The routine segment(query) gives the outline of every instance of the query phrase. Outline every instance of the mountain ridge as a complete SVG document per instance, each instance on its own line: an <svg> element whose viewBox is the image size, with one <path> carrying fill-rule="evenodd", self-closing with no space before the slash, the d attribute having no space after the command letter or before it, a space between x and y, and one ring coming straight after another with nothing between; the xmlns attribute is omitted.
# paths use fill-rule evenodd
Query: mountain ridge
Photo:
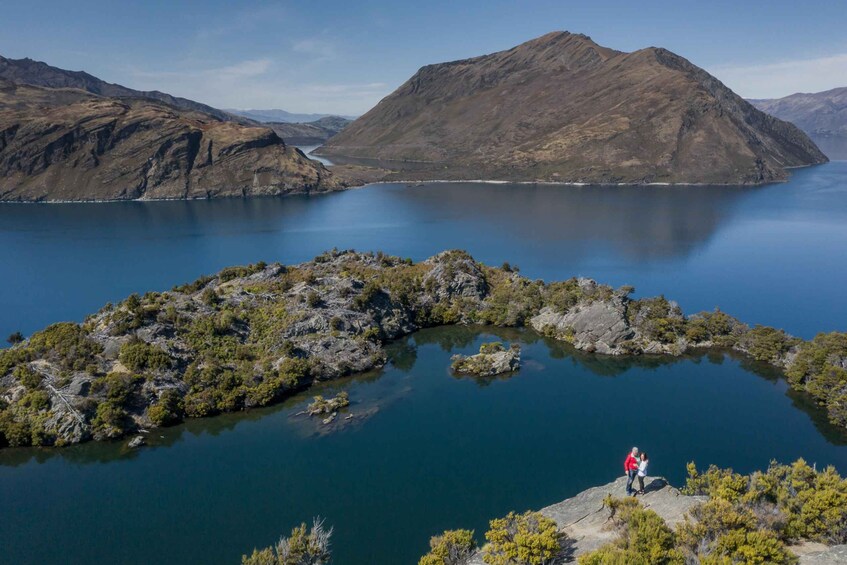
<svg viewBox="0 0 847 565"><path fill-rule="evenodd" d="M403 176L411 178L488 179L522 181L625 183L667 182L676 183L752 184L786 179L786 168L824 162L826 158L797 127L763 114L703 70L666 49L653 47L626 53L598 45L586 35L555 31L507 50L471 58L426 66L316 152L321 154L375 160L391 169L390 162L428 162L436 165L429 171L403 169Z"/></svg>
<svg viewBox="0 0 847 565"><path fill-rule="evenodd" d="M205 112L186 110L150 98L106 97L75 88L48 88L0 79L0 201L70 201L207 198L230 196L275 195L288 193L336 190L343 187L323 165L307 158L299 151L289 146L270 128L250 126L220 119Z"/></svg>
<svg viewBox="0 0 847 565"><path fill-rule="evenodd" d="M773 99L752 99L748 101L761 110L796 125L810 136L831 159L847 159L847 87L839 87L820 92L812 93L795 93L785 97Z"/></svg>

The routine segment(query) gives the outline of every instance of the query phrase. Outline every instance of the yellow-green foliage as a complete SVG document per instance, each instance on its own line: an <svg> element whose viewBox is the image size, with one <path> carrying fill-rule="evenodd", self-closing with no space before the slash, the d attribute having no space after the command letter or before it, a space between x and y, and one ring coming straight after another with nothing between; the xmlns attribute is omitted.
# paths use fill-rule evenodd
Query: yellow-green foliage
<svg viewBox="0 0 847 565"><path fill-rule="evenodd" d="M169 368L171 364L171 360L167 353L155 346L149 344L140 340L134 340L125 343L120 347L119 358L122 363L131 370L136 371L150 370L153 371L161 371Z"/></svg>
<svg viewBox="0 0 847 565"><path fill-rule="evenodd" d="M517 275L504 272L498 269L485 268L484 272L489 288L489 295L486 300L486 307L478 313L479 321L499 326L521 326L541 309L543 301L542 293L543 285L540 281L533 281Z"/></svg>
<svg viewBox="0 0 847 565"><path fill-rule="evenodd" d="M35 356L45 358L59 364L63 369L76 370L84 370L102 350L101 346L89 338L80 325L68 322L53 324L42 331L34 333L27 344L27 348Z"/></svg>
<svg viewBox="0 0 847 565"><path fill-rule="evenodd" d="M714 498L694 508L677 530L678 543L685 554L703 563L791 564L796 562L796 557L788 551L778 533L762 525L753 511L742 504L718 498Z"/></svg>
<svg viewBox="0 0 847 565"><path fill-rule="evenodd" d="M46 391L38 389L28 392L15 404L0 412L0 445L5 443L11 446L44 445L52 443L53 439L52 434L45 427L50 407L49 396Z"/></svg>
<svg viewBox="0 0 847 565"><path fill-rule="evenodd" d="M783 356L790 350L792 346L799 344L800 340L787 335L785 331L763 326L757 325L741 336L739 343L753 358L757 360L775 364L779 364Z"/></svg>
<svg viewBox="0 0 847 565"><path fill-rule="evenodd" d="M685 336L690 342L697 343L710 341L719 346L728 347L735 345L741 332L745 327L736 319L716 309L714 312L703 312L689 317L686 324Z"/></svg>
<svg viewBox="0 0 847 565"><path fill-rule="evenodd" d="M749 481L748 477L735 473L730 469L722 469L712 464L704 473L699 472L694 463L690 462L687 466L688 476L686 484L681 492L691 495L705 495L728 500L733 502L739 500L747 491Z"/></svg>
<svg viewBox="0 0 847 565"><path fill-rule="evenodd" d="M463 565L476 549L476 543L473 537L474 532L470 530L459 529L446 531L440 535L430 538L430 551L420 558L418 565Z"/></svg>
<svg viewBox="0 0 847 565"><path fill-rule="evenodd" d="M627 317L632 325L638 327L645 336L663 343L673 343L686 332L686 321L679 310L673 306L664 296L645 298L628 302Z"/></svg>
<svg viewBox="0 0 847 565"><path fill-rule="evenodd" d="M315 518L312 527L309 531L305 523L292 529L290 536L280 538L279 542L273 546L260 550L254 549L251 555L242 555L242 565L325 565L331 560L330 541L332 533L332 527L328 530L324 528L321 518Z"/></svg>
<svg viewBox="0 0 847 565"><path fill-rule="evenodd" d="M662 518L652 510L644 509L635 498L619 499L609 496L604 500L604 504L610 511L610 517L619 534L615 541L595 551L580 556L579 561L580 565L632 564L639 565L682 565L684 561L683 555L675 546L675 537L673 531L667 526Z"/></svg>
<svg viewBox="0 0 847 565"><path fill-rule="evenodd" d="M832 543L847 543L847 480L841 478L832 466L819 472L801 459L790 465L772 463L767 471L753 473L749 478L712 466L704 473L699 473L693 464L689 464L689 479L684 491L690 494L706 494L713 498L743 505L751 509L770 507L780 514L780 519L764 523L761 518L759 525L774 530L781 539L807 539Z"/></svg>
<svg viewBox="0 0 847 565"><path fill-rule="evenodd" d="M811 341L802 344L796 357L786 371L788 379L793 387L806 391L827 408L830 419L838 425L847 426L847 371L842 367L843 361L847 356L847 333L832 332L827 334L819 334Z"/></svg>
<svg viewBox="0 0 847 565"><path fill-rule="evenodd" d="M523 514L509 513L506 517L490 521L490 529L484 534L489 543L483 548L483 560L490 565L543 565L549 562L560 553L563 534L559 533L555 522L537 512L529 511Z"/></svg>
<svg viewBox="0 0 847 565"><path fill-rule="evenodd" d="M184 405L180 394L174 389L166 389L161 395L156 403L148 407L147 412L148 419L156 426L167 426L177 423L182 420L182 416L184 409Z"/></svg>
<svg viewBox="0 0 847 565"><path fill-rule="evenodd" d="M590 294L586 294L586 291L579 284L577 278L572 278L565 281L552 282L545 287L543 292L544 304L549 306L555 311L563 314L579 303L584 302L589 303L595 301L602 301L609 300L613 295L613 291L611 287L599 284L594 287Z"/></svg>

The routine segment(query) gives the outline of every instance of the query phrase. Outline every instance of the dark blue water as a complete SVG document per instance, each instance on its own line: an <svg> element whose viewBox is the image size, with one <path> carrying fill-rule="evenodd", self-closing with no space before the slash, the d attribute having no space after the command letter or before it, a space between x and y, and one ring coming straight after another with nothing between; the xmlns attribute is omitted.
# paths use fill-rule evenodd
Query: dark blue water
<svg viewBox="0 0 847 565"><path fill-rule="evenodd" d="M346 428L321 436L319 424L293 417L308 402L308 394L271 409L192 422L153 436L153 446L131 454L117 444L90 444L59 450L16 449L0 451L0 545L6 563L124 563L235 564L243 552L274 542L280 533L318 513L335 527L335 562L347 565L413 563L425 552L429 536L448 528L467 527L482 535L490 518L547 505L618 476L627 450L634 444L650 452L651 472L681 483L687 461L733 466L744 473L766 466L773 457L786 461L802 456L819 465L832 464L847 472L845 437L820 421L821 413L806 406L802 398L787 396L785 384L772 370L722 355L624 359L586 355L528 332L466 328L445 328L423 331L390 347L391 363L384 372L331 383L318 392L350 391L353 414L374 414ZM451 352L474 352L482 341L494 338L523 344L523 368L512 378L481 380L452 377L448 370Z"/></svg>
<svg viewBox="0 0 847 565"><path fill-rule="evenodd" d="M117 301L131 293L165 289L227 266L261 260L291 263L306 260L332 247L380 250L420 260L446 248L465 248L485 263L517 263L525 275L552 280L583 274L613 285L634 284L640 295L667 294L690 312L718 306L750 323L772 324L808 338L819 331L847 330L847 295L842 288L847 277L847 161L796 171L791 182L756 188L714 187L576 187L478 184L382 185L322 196L179 202L137 202L98 204L0 205L0 336L19 330L27 334L57 320L79 320L108 301Z"/></svg>

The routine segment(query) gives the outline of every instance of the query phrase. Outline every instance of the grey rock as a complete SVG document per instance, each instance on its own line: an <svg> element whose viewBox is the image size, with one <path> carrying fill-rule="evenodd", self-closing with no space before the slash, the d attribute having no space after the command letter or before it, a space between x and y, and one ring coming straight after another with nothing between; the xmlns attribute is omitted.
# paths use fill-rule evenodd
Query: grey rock
<svg viewBox="0 0 847 565"><path fill-rule="evenodd" d="M127 446L130 448L135 449L145 445L146 441L144 437L140 435L134 437L128 442Z"/></svg>

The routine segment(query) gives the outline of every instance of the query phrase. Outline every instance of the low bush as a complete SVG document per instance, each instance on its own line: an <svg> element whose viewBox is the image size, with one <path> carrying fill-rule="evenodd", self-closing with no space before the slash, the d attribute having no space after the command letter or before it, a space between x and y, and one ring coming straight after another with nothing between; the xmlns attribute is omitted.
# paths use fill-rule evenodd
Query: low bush
<svg viewBox="0 0 847 565"><path fill-rule="evenodd" d="M315 518L309 531L305 523L292 529L290 536L280 538L279 542L273 546L260 550L254 550L251 555L242 555L242 565L324 565L330 562L331 558L330 541L333 532L333 528L325 529L323 520Z"/></svg>
<svg viewBox="0 0 847 565"><path fill-rule="evenodd" d="M506 517L490 521L490 528L485 535L488 543L483 549L483 561L490 565L546 565L561 554L564 535L557 530L556 522L536 512L529 511L523 514L509 513Z"/></svg>
<svg viewBox="0 0 847 565"><path fill-rule="evenodd" d="M431 538L429 543L430 551L420 558L418 565L464 565L471 556L477 547L473 536L474 532L470 530L459 529L446 531L442 534Z"/></svg>

